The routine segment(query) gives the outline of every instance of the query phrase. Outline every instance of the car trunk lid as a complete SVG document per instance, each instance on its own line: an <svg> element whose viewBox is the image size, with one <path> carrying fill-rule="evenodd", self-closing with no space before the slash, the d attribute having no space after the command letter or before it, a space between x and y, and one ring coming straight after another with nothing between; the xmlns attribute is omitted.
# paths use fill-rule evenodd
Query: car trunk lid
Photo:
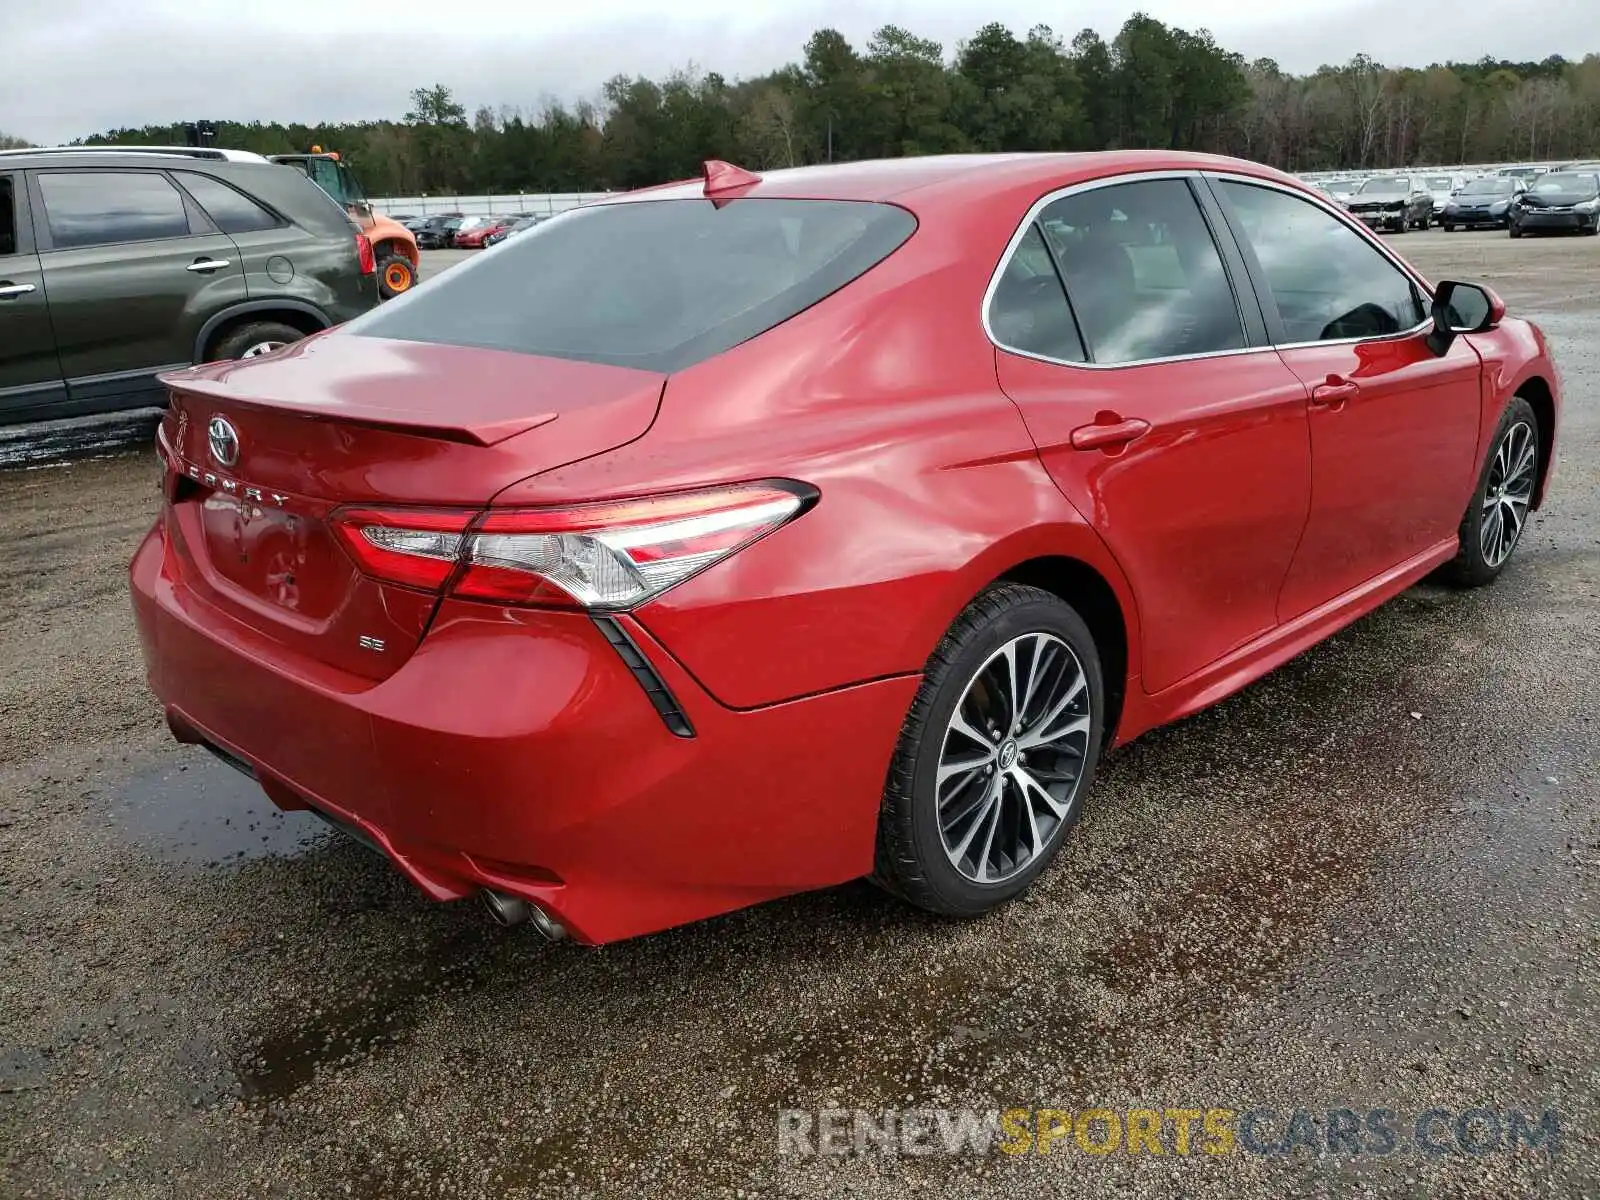
<svg viewBox="0 0 1600 1200"><path fill-rule="evenodd" d="M369 579L342 546L329 518L344 505L374 505L476 511L504 487L534 474L614 448L643 435L655 418L666 376L653 372L510 352L417 343L331 333L249 362L217 363L163 375L172 399L160 433L167 471L167 522L186 583L196 595L290 651L375 681L398 669L420 641L438 598L432 591Z"/></svg>

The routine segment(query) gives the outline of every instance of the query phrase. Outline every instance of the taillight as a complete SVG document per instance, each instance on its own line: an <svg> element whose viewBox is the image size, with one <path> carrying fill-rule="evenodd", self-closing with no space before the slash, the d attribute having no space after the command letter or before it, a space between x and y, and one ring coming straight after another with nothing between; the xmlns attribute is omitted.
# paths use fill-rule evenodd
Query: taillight
<svg viewBox="0 0 1600 1200"><path fill-rule="evenodd" d="M357 232L356 237L360 270L362 275L373 275L376 270L376 264L374 250L371 242L365 233Z"/></svg>
<svg viewBox="0 0 1600 1200"><path fill-rule="evenodd" d="M392 582L436 591L449 582L452 595L502 603L616 609L636 606L761 538L800 514L816 497L814 489L785 481L727 487L641 499L554 509L492 511L474 521L471 514L433 510L344 509L335 520L342 539L364 572Z"/></svg>
<svg viewBox="0 0 1600 1200"><path fill-rule="evenodd" d="M449 580L458 561L465 531L474 514L451 510L389 510L354 508L342 510L334 516L333 527L362 572L384 581L435 592Z"/></svg>

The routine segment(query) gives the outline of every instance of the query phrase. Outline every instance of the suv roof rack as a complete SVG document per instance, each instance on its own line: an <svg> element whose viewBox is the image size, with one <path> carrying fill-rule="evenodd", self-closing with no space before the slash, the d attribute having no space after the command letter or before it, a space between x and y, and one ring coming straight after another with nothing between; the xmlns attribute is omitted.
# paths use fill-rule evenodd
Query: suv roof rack
<svg viewBox="0 0 1600 1200"><path fill-rule="evenodd" d="M0 156L22 156L49 153L94 154L142 154L187 157L200 159L236 162L265 163L270 161L263 156L249 151L203 147L162 146L125 146L115 145L32 147L0 151Z"/></svg>

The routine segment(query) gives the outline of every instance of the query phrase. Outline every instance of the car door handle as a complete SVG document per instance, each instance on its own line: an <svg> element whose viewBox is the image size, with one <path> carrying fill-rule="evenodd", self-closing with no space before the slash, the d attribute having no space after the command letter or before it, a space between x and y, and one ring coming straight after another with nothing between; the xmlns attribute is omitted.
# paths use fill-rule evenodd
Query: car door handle
<svg viewBox="0 0 1600 1200"><path fill-rule="evenodd" d="M1098 422L1081 426L1073 430L1070 435L1071 446L1078 450L1115 449L1126 445L1147 433L1151 427L1146 420L1131 418L1104 423Z"/></svg>
<svg viewBox="0 0 1600 1200"><path fill-rule="evenodd" d="M1344 406L1345 402L1357 396L1360 391L1359 385L1352 381L1337 375L1329 375L1325 381L1313 387L1311 393L1311 406L1315 408L1324 408L1336 411Z"/></svg>
<svg viewBox="0 0 1600 1200"><path fill-rule="evenodd" d="M206 273L226 268L231 265L229 260L209 259L198 259L185 268L189 272Z"/></svg>
<svg viewBox="0 0 1600 1200"><path fill-rule="evenodd" d="M32 293L36 290L36 286L30 283L16 284L5 281L0 281L0 299L12 299Z"/></svg>

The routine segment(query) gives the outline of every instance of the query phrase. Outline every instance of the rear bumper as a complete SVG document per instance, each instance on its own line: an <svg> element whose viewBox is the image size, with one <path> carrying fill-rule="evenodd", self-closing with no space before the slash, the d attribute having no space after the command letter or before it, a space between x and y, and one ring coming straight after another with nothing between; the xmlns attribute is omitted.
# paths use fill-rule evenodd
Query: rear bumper
<svg viewBox="0 0 1600 1200"><path fill-rule="evenodd" d="M599 943L635 936L783 895L857 879L872 869L878 806L891 753L918 680L903 678L864 684L756 710L736 711L719 705L635 623L621 621L687 716L695 736L676 736L602 631L585 615L445 602L417 652L380 684L286 657L281 648L207 604L184 585L158 523L140 547L131 567L133 604L150 683L180 740L206 742L252 768L272 801L285 808L312 808L360 830L431 898L449 901L488 886L525 897L553 915L580 941Z"/></svg>

